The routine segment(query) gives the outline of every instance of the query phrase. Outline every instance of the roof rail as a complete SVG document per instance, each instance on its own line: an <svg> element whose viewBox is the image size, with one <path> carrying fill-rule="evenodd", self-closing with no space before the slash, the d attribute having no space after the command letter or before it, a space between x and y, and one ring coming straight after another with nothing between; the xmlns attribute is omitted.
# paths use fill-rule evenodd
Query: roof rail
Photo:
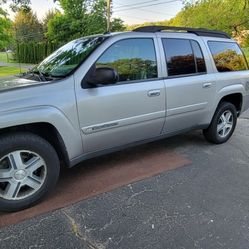
<svg viewBox="0 0 249 249"><path fill-rule="evenodd" d="M220 31L204 29L205 28L195 28L183 27L165 26L142 26L144 27L139 27L133 30L135 32L152 32L171 31L184 31L186 32L195 34L199 36L217 37L222 38L231 38L227 33Z"/></svg>

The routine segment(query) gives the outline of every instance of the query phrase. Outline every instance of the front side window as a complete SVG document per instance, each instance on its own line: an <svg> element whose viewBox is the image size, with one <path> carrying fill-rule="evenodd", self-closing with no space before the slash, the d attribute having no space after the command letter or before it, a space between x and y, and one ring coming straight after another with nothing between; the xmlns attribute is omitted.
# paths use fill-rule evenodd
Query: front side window
<svg viewBox="0 0 249 249"><path fill-rule="evenodd" d="M220 72L239 71L248 69L247 65L246 60L241 50L237 44L235 43L227 42L209 41L208 44L214 60L217 70Z"/></svg>
<svg viewBox="0 0 249 249"><path fill-rule="evenodd" d="M168 38L166 39L162 39L163 43L164 50L166 58L168 72L168 76L176 76L192 74L199 73L206 73L206 68L204 58L201 49L199 45L196 41L185 39L176 39Z"/></svg>
<svg viewBox="0 0 249 249"><path fill-rule="evenodd" d="M157 66L155 49L153 39L149 38L135 38L131 39L127 39L119 41L110 46L101 56L96 63L96 67L108 67L113 68L117 71L119 78L119 82L150 79L157 78Z"/></svg>

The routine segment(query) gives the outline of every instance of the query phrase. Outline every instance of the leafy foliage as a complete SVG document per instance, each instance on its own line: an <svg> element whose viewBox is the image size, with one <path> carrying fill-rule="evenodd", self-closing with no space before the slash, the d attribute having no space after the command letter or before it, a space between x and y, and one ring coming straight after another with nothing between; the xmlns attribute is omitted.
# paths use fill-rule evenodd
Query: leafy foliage
<svg viewBox="0 0 249 249"><path fill-rule="evenodd" d="M48 25L49 21L53 19L59 12L57 9L50 9L52 10L48 10L45 15L45 17L44 17L42 22L44 35L46 35L46 34L48 31Z"/></svg>
<svg viewBox="0 0 249 249"><path fill-rule="evenodd" d="M15 12L21 9L25 9L27 10L31 8L29 8L30 2L30 0L0 0L0 7L3 4L9 3L11 5L9 5L11 9Z"/></svg>
<svg viewBox="0 0 249 249"><path fill-rule="evenodd" d="M127 29L129 30L133 29L138 26L151 25L156 25L185 26L201 28L206 28L218 30L222 30L227 32L234 37L243 40L242 45L246 46L249 45L249 35L244 33L242 38L240 37L242 30L249 30L249 0L184 0L184 8L173 18L169 20L165 20L160 22L149 23L145 23L141 25L136 25L128 26Z"/></svg>
<svg viewBox="0 0 249 249"><path fill-rule="evenodd" d="M11 43L12 39L12 31L11 29L12 25L10 20L5 16L5 12L0 8L0 50L2 50L8 46Z"/></svg>
<svg viewBox="0 0 249 249"><path fill-rule="evenodd" d="M30 0L0 0L0 50L6 49L13 41L13 26L11 20L6 16L8 16L6 12L3 8L2 9L3 4L9 4L9 7L14 11L18 10L20 8L24 9L28 9L29 8Z"/></svg>
<svg viewBox="0 0 249 249"><path fill-rule="evenodd" d="M184 8L175 18L171 19L169 23L172 25L183 26L200 27L214 29L222 30L231 34L234 32L236 36L237 33L244 29L249 29L249 14L248 16L249 9L249 5L247 0L199 0L197 1L187 1Z"/></svg>
<svg viewBox="0 0 249 249"><path fill-rule="evenodd" d="M49 40L57 42L64 43L70 40L84 36L90 35L98 33L102 33L106 31L106 0L95 0L97 1L89 0L58 0L59 3L64 12L65 13L57 13L48 23L48 29L47 36ZM119 31L124 30L124 26L122 20L115 18L112 21L112 31Z"/></svg>
<svg viewBox="0 0 249 249"><path fill-rule="evenodd" d="M25 63L30 63L35 64L41 61L59 47L58 46L58 45L53 43L45 42L38 42L40 43L34 42L24 42L22 43L18 43L17 46L15 54L15 56L18 62Z"/></svg>
<svg viewBox="0 0 249 249"><path fill-rule="evenodd" d="M30 10L26 10L22 9L17 12L17 13L15 17L14 24L15 33L17 41L20 42L37 41L41 41L43 38L43 28L36 15Z"/></svg>

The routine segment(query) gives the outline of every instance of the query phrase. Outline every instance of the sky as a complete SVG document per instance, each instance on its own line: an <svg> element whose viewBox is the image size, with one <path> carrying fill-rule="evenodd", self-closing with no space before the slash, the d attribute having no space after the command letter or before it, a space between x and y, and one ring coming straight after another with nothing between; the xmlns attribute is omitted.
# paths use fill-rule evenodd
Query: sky
<svg viewBox="0 0 249 249"><path fill-rule="evenodd" d="M122 19L126 24L137 24L145 22L155 21L159 21L169 19L175 16L177 12L181 11L182 5L181 0L112 0L113 6L113 12L112 17L118 17ZM56 5L53 0L31 0L31 6L33 10L37 15L40 20L44 17L45 13L50 9L59 7L57 3ZM10 17L13 18L13 13Z"/></svg>
<svg viewBox="0 0 249 249"><path fill-rule="evenodd" d="M181 1L163 0L156 0L152 1L146 0L113 0L113 17L119 17L124 20L126 24L136 24L145 22L149 21L159 21L169 19L175 16L177 12L181 11L182 5Z"/></svg>

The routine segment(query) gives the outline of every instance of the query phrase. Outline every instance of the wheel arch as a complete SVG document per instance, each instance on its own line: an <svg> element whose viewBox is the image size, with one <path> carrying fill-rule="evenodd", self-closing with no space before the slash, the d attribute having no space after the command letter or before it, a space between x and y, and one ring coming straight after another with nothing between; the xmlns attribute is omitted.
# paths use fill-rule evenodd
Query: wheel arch
<svg viewBox="0 0 249 249"><path fill-rule="evenodd" d="M238 116L239 116L242 109L243 101L243 96L241 92L236 92L238 93L234 93L228 94L222 97L219 102L217 106L217 109L219 105L223 102L228 102L234 105L237 111Z"/></svg>
<svg viewBox="0 0 249 249"><path fill-rule="evenodd" d="M47 141L54 147L63 166L69 167L70 166L70 162L68 153L64 142L62 137L59 132L54 125L51 124L46 122L36 122L38 123L23 124L9 127L0 129L0 136L3 135L16 133L25 132L29 132L33 134L37 135L41 137Z"/></svg>
<svg viewBox="0 0 249 249"><path fill-rule="evenodd" d="M70 161L75 158L83 154L83 144L79 124L77 119L72 120L67 117L64 112L53 106L33 106L30 107L0 112L1 121L0 124L0 130L5 129L16 129L16 127L20 127L17 129L23 129L23 127L27 127L32 130L33 130L42 136L46 136L45 132L47 128L52 135L47 138L51 141L54 136L58 140L54 145L63 144L59 141L63 141L66 151ZM52 140L51 144L54 142Z"/></svg>

